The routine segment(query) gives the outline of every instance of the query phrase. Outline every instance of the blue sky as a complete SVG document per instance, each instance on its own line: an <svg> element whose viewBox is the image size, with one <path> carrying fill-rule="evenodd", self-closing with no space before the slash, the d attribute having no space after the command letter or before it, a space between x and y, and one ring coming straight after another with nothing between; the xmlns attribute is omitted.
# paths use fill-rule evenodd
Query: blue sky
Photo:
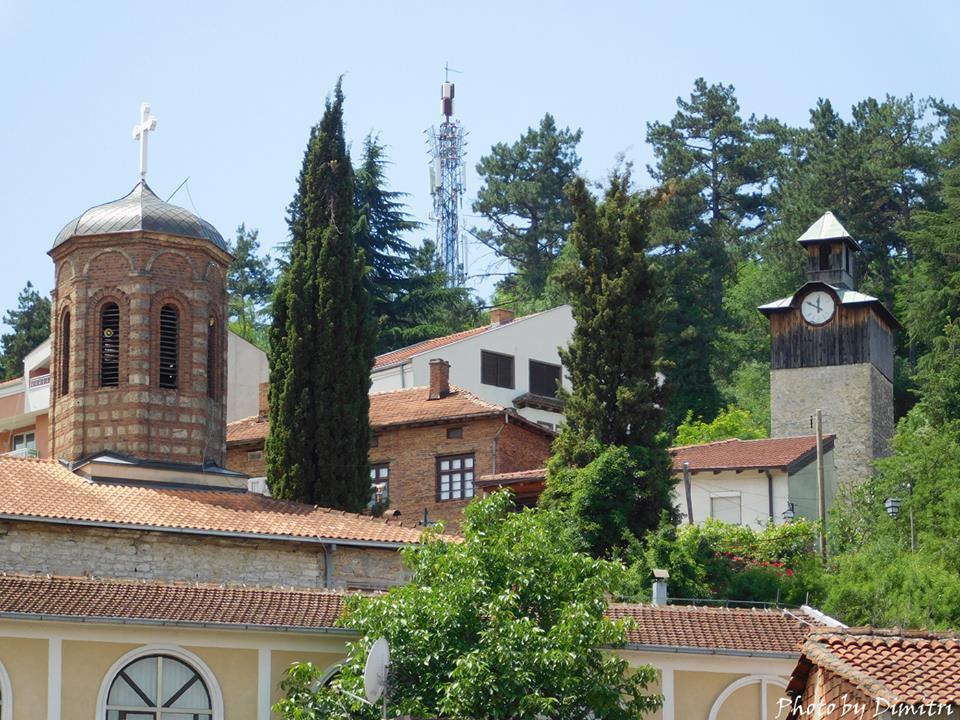
<svg viewBox="0 0 960 720"><path fill-rule="evenodd" d="M671 118L677 95L688 95L696 77L735 85L743 111L803 124L817 98L827 97L844 113L860 98L911 93L959 102L956 44L960 5L950 2L603 2L365 2L35 2L0 0L0 210L4 218L4 261L0 266L0 310L13 306L18 291L29 279L45 293L52 287L52 264L46 254L61 226L88 207L125 195L138 179L138 150L130 135L141 101L149 101L160 124L150 143L150 184L164 199L189 175L189 197L182 189L173 202L195 210L229 237L240 222L259 230L265 247L286 238L285 207L292 196L307 135L338 75L345 74L347 133L357 151L365 134L375 130L390 149L392 187L408 192L411 212L425 222L430 208L425 129L439 121L439 87L445 62L458 69L456 113L468 130L468 199L479 185L473 167L495 141L512 141L549 110L561 125L583 128L583 172L600 179L622 152L641 169L652 159L644 139L646 122ZM471 272L481 272L493 258L478 247L471 253Z"/></svg>

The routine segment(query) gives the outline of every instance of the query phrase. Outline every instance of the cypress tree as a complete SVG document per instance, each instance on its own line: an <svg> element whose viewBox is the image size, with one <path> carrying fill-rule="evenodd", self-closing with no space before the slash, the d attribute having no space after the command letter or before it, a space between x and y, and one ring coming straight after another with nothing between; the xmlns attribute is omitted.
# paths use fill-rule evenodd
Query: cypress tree
<svg viewBox="0 0 960 720"><path fill-rule="evenodd" d="M630 541L626 534L639 535L656 526L663 511L671 512L671 462L665 448L661 391L657 379L657 349L659 282L647 254L651 200L631 192L629 172L613 174L600 204L595 201L581 178L572 183L569 197L576 217L570 236L580 262L562 276L576 322L570 345L560 354L574 390L566 395L566 423L555 445L544 503L566 505L573 510L585 541L596 555Z"/></svg>
<svg viewBox="0 0 960 720"><path fill-rule="evenodd" d="M294 199L287 210L291 238L289 264L280 276L274 296L274 318L270 336L270 432L267 442L267 478L273 496L352 511L361 511L369 500L369 375L373 360L374 330L370 316L368 292L364 285L365 259L354 241L354 195L353 172L344 137L342 88L339 80L320 122L311 131Z"/></svg>

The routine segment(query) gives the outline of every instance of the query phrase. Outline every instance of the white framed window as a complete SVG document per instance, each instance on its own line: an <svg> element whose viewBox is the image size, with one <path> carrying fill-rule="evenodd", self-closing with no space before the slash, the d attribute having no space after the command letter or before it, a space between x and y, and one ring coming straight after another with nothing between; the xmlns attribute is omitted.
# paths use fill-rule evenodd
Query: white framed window
<svg viewBox="0 0 960 720"><path fill-rule="evenodd" d="M370 465L370 479L373 490L373 496L371 500L371 505L385 503L389 501L389 463L375 463Z"/></svg>
<svg viewBox="0 0 960 720"><path fill-rule="evenodd" d="M438 501L469 499L474 496L474 455L470 454L460 455L443 456L437 458L437 497Z"/></svg>
<svg viewBox="0 0 960 720"><path fill-rule="evenodd" d="M11 683L8 675L2 663L0 663L0 720L12 720L13 716L13 700Z"/></svg>
<svg viewBox="0 0 960 720"><path fill-rule="evenodd" d="M742 509L741 494L738 492L719 492L717 493L711 493L710 501L711 505L711 517L732 524L741 524L742 520Z"/></svg>
<svg viewBox="0 0 960 720"><path fill-rule="evenodd" d="M199 657L177 646L167 645L148 645L129 652L118 659L105 676L98 695L97 716L98 720L223 720L223 698L214 675Z"/></svg>
<svg viewBox="0 0 960 720"><path fill-rule="evenodd" d="M13 452L21 456L34 457L37 455L36 446L36 437L34 431L14 434L11 441Z"/></svg>

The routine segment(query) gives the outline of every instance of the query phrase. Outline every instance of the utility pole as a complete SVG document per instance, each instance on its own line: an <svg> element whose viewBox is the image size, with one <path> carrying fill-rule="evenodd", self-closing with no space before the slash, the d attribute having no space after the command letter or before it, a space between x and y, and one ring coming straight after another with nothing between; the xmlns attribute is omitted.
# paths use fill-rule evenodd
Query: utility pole
<svg viewBox="0 0 960 720"><path fill-rule="evenodd" d="M683 478L685 490L688 524L693 524L692 500L691 489L691 481L689 467L689 462L683 462Z"/></svg>
<svg viewBox="0 0 960 720"><path fill-rule="evenodd" d="M820 550L823 562L826 563L827 557L826 528L826 505L824 471L823 444L822 421L822 410L816 409L816 442L817 476L819 509L820 531Z"/></svg>

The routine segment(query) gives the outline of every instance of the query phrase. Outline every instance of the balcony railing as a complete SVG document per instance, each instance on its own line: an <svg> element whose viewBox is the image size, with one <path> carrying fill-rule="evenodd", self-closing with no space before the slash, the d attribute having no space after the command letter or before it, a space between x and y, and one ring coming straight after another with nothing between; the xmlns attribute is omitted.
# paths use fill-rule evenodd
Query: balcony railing
<svg viewBox="0 0 960 720"><path fill-rule="evenodd" d="M29 379L29 389L35 389L46 386L50 385L50 375L48 372L47 374L36 376Z"/></svg>

